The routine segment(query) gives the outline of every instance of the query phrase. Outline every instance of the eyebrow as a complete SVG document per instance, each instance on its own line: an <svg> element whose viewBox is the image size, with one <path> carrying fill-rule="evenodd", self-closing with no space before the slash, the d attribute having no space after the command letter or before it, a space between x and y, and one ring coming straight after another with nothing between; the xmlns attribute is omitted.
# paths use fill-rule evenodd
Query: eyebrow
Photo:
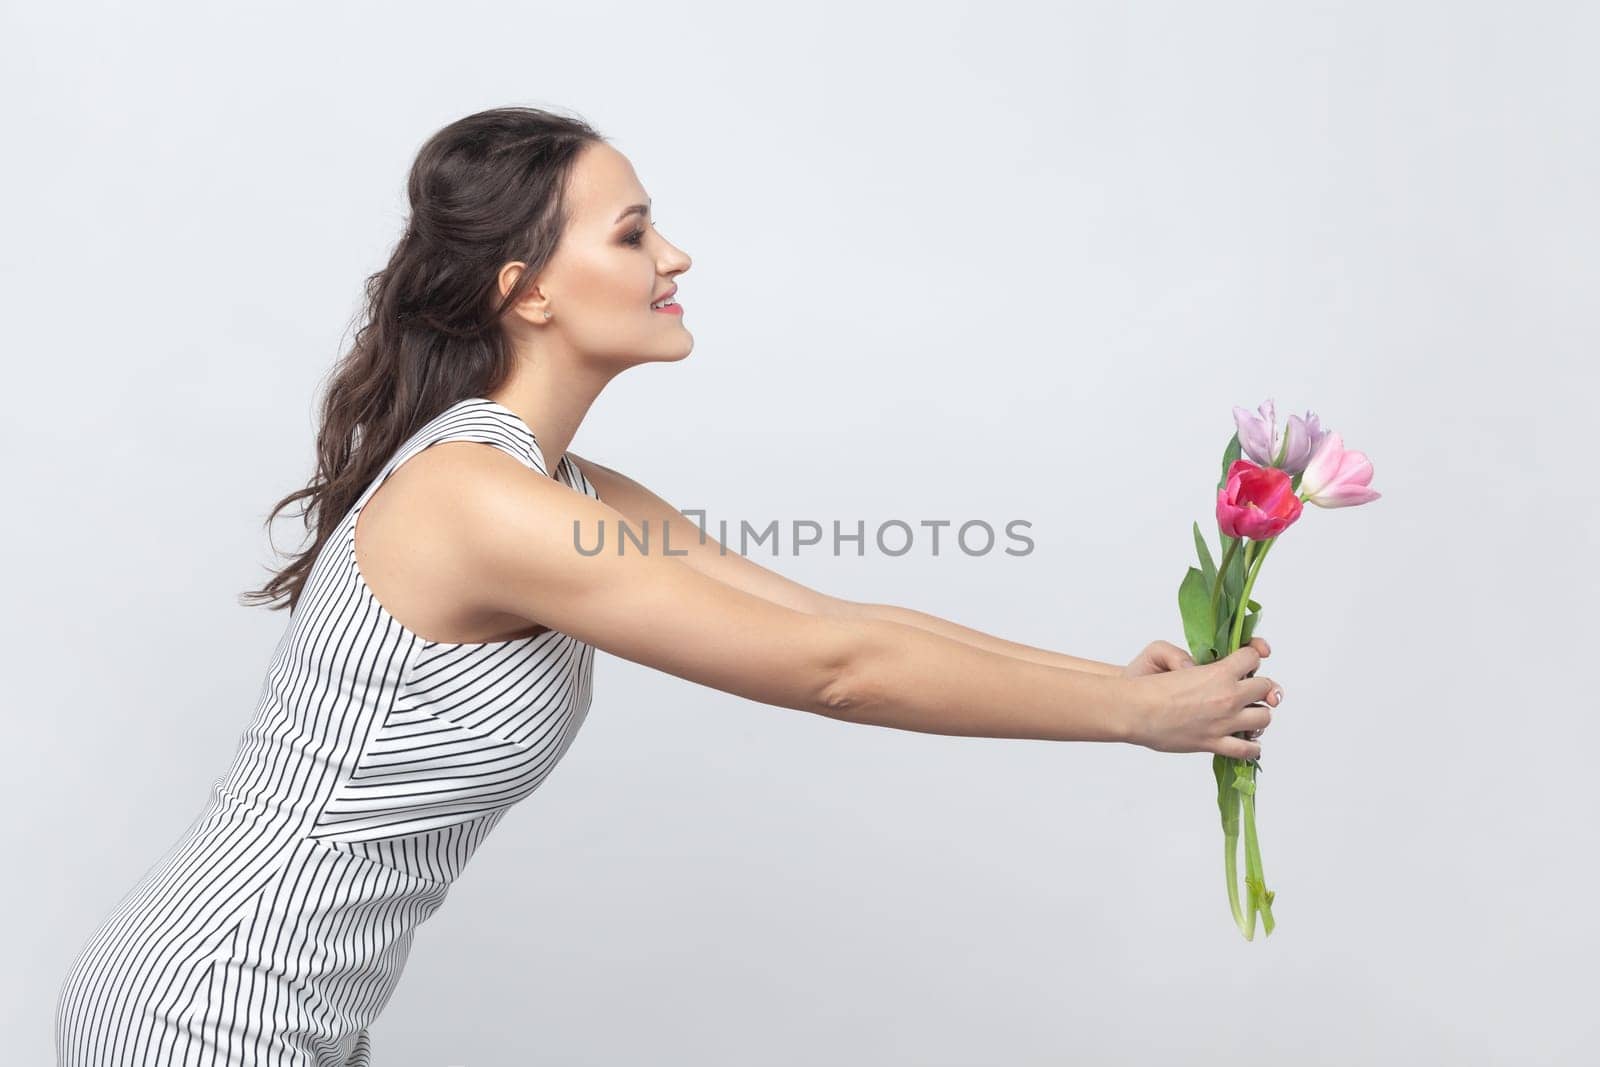
<svg viewBox="0 0 1600 1067"><path fill-rule="evenodd" d="M647 214L651 208L651 203L641 203L632 205L622 211L614 221L614 225L630 215L637 214Z"/></svg>

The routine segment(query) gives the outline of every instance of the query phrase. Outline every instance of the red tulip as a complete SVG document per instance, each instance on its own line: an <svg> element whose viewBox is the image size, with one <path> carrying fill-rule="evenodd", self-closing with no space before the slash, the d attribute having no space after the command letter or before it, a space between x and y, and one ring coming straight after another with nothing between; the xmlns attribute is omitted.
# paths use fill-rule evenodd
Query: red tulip
<svg viewBox="0 0 1600 1067"><path fill-rule="evenodd" d="M1242 458L1234 461L1229 468L1225 484L1218 492L1216 511L1217 520L1224 535L1262 541L1275 537L1299 518L1304 505L1293 489L1291 476L1280 468L1262 467Z"/></svg>

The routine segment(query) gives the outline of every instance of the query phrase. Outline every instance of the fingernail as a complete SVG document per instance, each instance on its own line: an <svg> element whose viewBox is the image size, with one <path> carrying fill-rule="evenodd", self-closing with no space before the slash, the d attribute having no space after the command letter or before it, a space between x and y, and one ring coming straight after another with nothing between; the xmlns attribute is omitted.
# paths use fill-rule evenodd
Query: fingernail
<svg viewBox="0 0 1600 1067"><path fill-rule="evenodd" d="M1283 696L1282 689L1275 689L1272 694L1275 704L1281 703Z"/></svg>

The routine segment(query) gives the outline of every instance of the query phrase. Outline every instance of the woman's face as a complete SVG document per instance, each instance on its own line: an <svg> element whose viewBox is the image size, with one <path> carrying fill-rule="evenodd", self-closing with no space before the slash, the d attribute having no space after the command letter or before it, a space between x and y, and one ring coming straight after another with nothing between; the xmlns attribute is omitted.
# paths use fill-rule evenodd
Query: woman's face
<svg viewBox="0 0 1600 1067"><path fill-rule="evenodd" d="M693 347L693 336L685 326L682 307L659 311L650 306L675 288L677 277L691 266L691 257L667 241L654 227L649 200L628 159L610 145L596 142L586 146L576 161L566 193L569 220L556 249L534 285L516 308L515 331L537 347L554 346L618 370L635 363L682 360ZM509 265L501 274L502 291L508 291L516 270Z"/></svg>

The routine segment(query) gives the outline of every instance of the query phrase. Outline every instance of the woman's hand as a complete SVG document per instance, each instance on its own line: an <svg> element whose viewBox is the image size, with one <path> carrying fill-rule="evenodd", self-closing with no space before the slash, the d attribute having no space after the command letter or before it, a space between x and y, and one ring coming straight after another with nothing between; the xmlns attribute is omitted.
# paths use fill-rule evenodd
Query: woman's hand
<svg viewBox="0 0 1600 1067"><path fill-rule="evenodd" d="M1133 661L1121 669L1120 675L1125 678L1135 678L1194 666L1194 661L1187 651L1176 645L1166 641L1157 640L1146 646ZM1254 637L1246 647L1254 648L1261 658L1267 658L1270 654L1270 647L1262 637Z"/></svg>
<svg viewBox="0 0 1600 1067"><path fill-rule="evenodd" d="M1239 760L1259 760L1261 750L1258 741L1271 721L1271 709L1281 703L1281 689L1273 679L1256 677L1259 662L1270 654L1270 648L1262 638L1256 638L1224 659L1195 669L1189 655L1165 642L1153 642L1123 672L1125 678L1142 678L1127 740L1163 752L1207 751Z"/></svg>

